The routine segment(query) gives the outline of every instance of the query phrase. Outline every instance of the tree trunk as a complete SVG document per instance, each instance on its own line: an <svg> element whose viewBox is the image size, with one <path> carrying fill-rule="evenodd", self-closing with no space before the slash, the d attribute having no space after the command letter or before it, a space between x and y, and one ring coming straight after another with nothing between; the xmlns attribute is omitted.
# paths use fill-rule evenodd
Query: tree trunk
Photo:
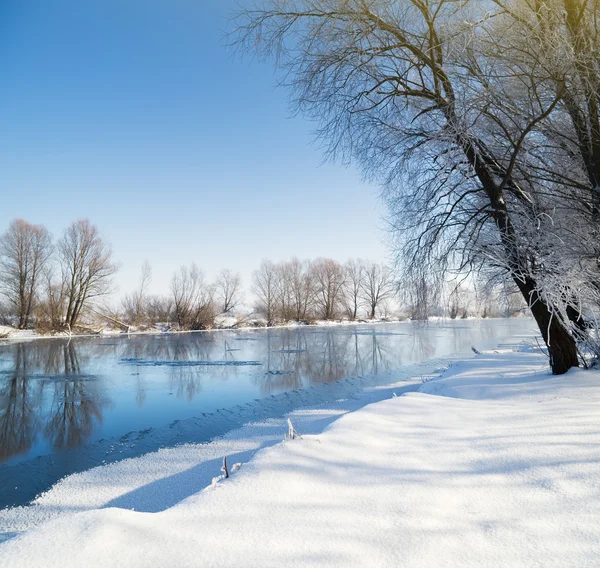
<svg viewBox="0 0 600 568"><path fill-rule="evenodd" d="M564 325L558 314L554 313L537 292L535 282L529 278L524 281L515 278L516 283L525 299L529 303L532 314L539 328L548 349L552 374L559 375L566 373L570 368L579 366L579 362L575 339Z"/></svg>
<svg viewBox="0 0 600 568"><path fill-rule="evenodd" d="M494 163L492 156L481 155L471 139L458 134L457 139L474 170L490 201L494 219L499 231L502 244L505 250L509 270L516 284L529 306L547 346L552 372L556 375L565 374L570 368L579 366L576 341L562 321L558 312L542 298L538 292L537 282L529 276L526 267L526 260L522 258L518 245L519 240L508 211L501 186L497 185L488 164ZM452 109L449 122L453 124L459 124ZM508 176L505 180L507 187L512 187L512 180Z"/></svg>

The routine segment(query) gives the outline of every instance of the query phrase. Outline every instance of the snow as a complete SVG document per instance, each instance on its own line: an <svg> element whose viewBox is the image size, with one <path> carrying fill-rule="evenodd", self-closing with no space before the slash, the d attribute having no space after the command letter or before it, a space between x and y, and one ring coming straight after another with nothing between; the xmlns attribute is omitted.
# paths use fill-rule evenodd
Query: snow
<svg viewBox="0 0 600 568"><path fill-rule="evenodd" d="M25 340L32 339L38 336L33 330L20 330L10 326L0 325L0 339L14 339Z"/></svg>
<svg viewBox="0 0 600 568"><path fill-rule="evenodd" d="M345 408L298 411L291 418L301 437L264 448L260 436L284 438L287 428L280 420L256 425L257 440L239 437L238 454L229 454L228 464L244 463L230 478L205 482L202 467L219 477L223 453L233 442L221 440L204 447L186 446L123 462L67 478L44 497L49 520L0 545L0 566L75 566L282 566L539 567L599 566L600 555L600 372L575 370L561 377L549 376L544 356L531 350L517 353L507 347L451 366L442 376L423 383L418 392L406 392L407 382L396 385L396 398L390 389L381 389L387 398L349 413ZM248 458L256 447L263 447L250 462ZM213 451L212 462L199 452ZM63 509L60 515L50 514L53 507Z"/></svg>
<svg viewBox="0 0 600 568"><path fill-rule="evenodd" d="M224 329L241 329L248 331L268 328L266 320L250 318L228 314L221 314L215 317L213 328L202 330L172 330L170 325L166 323L158 323L152 328L139 330L133 325L128 333L121 328L114 328L107 324L103 324L102 328L96 333L69 333L65 331L55 331L47 333L41 333L35 330L20 330L12 326L0 325L0 339L13 342L52 338L69 338L119 336L155 335L165 333L176 335L183 334L193 334L217 332ZM352 326L369 324L373 325L404 321L409 320L387 319L367 320L318 320L310 324L293 321L271 327L276 328L317 327Z"/></svg>
<svg viewBox="0 0 600 568"><path fill-rule="evenodd" d="M395 393L418 389L424 376L437 370L444 364L443 360L434 360L405 368L402 373L382 373L379 378L383 385L347 392L348 382L360 389L362 384L371 380L369 376L352 378L322 385L319 390L313 387L293 393L285 393L279 396L296 400L295 404L313 405L293 411L284 417L264 419L246 424L241 428L233 430L209 443L199 444L184 444L132 459L124 460L69 476L61 480L51 489L35 499L31 506L0 509L0 542L49 520L76 510L81 511L110 506L126 507L149 512L158 512L174 505L210 484L216 472L220 469L222 457L226 455L232 459L247 461L260 449L280 443L288 429L287 418L291 417L300 434L319 434L333 421L348 412L356 410L372 402L390 398ZM329 396L323 389L334 396L344 396L335 402L328 402L315 406L324 395ZM253 412L260 414L261 403Z"/></svg>

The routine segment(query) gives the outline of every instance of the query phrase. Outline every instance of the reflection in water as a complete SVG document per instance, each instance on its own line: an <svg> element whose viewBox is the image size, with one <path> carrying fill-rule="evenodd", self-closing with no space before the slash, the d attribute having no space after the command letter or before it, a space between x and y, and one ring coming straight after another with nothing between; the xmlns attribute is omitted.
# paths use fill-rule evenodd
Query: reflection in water
<svg viewBox="0 0 600 568"><path fill-rule="evenodd" d="M102 404L98 393L94 386L94 377L82 375L76 348L73 343L52 342L20 343L13 346L12 370L0 374L0 461L29 452L40 435L55 449L75 448L89 438L96 424L102 421ZM45 405L44 401L50 397L52 404Z"/></svg>
<svg viewBox="0 0 600 568"><path fill-rule="evenodd" d="M199 394L202 389L202 384L203 376L200 367L189 367L182 366L171 368L169 372L169 384L171 389L178 398L184 398L190 402Z"/></svg>
<svg viewBox="0 0 600 568"><path fill-rule="evenodd" d="M37 429L36 407L39 397L39 392L34 392L34 387L28 379L28 369L27 348L26 344L18 344L14 351L13 369L9 372L4 372L0 379L0 462L12 456L28 452L35 441Z"/></svg>
<svg viewBox="0 0 600 568"><path fill-rule="evenodd" d="M51 417L44 431L45 435L55 449L64 449L76 447L87 439L92 433L95 421L102 422L102 407L87 388L84 381L74 380L55 384L54 402L52 406Z"/></svg>
<svg viewBox="0 0 600 568"><path fill-rule="evenodd" d="M387 336L381 336L374 331L369 333L352 330L342 333L310 332L300 335L294 330L284 330L283 332L277 331L270 335L262 355L265 362L265 373L253 379L264 396L288 390L294 390L317 384L333 382L349 376L361 376L381 373L399 367L399 353L386 344Z"/></svg>
<svg viewBox="0 0 600 568"><path fill-rule="evenodd" d="M76 349L74 344L70 342L63 346L63 353L64 369L63 380L54 382L54 394L50 414L50 418L44 430L45 435L53 448L59 450L73 448L84 442L92 433L95 422L101 423L102 419L102 410L94 379L82 376Z"/></svg>
<svg viewBox="0 0 600 568"><path fill-rule="evenodd" d="M487 321L320 328L304 328L234 331L180 335L165 335L63 340L45 340L0 346L0 462L7 463L80 447L106 436L114 440L131 433L249 403L254 400L336 381L348 377L379 375L428 359L467 350L494 338L509 335L513 329L523 330L527 325L517 322Z"/></svg>

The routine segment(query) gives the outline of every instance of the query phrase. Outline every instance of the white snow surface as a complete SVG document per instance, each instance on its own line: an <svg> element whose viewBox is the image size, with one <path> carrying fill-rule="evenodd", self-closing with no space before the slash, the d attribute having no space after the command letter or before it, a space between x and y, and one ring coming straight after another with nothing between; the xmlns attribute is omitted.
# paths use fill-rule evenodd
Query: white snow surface
<svg viewBox="0 0 600 568"><path fill-rule="evenodd" d="M42 498L49 520L0 545L0 567L104 567L281 566L534 567L600 566L600 372L576 370L558 378L548 374L546 358L532 351L514 352L507 349L455 364L439 378L424 383L419 392L407 393L349 412L322 409L304 412L313 419L332 422L323 433L286 441L264 449L227 479L218 479L201 491L194 488L196 446L175 448L68 477ZM214 459L211 468L218 474L223 448L213 442ZM240 453L230 458L230 467L244 458L243 445L256 443L240 440ZM127 506L137 502L148 505L140 512ZM17 509L23 520L35 507ZM52 517L53 504L62 514ZM177 460L179 473L170 475ZM172 492L190 495L182 500ZM297 412L297 430L303 412ZM133 490L129 476L136 479Z"/></svg>
<svg viewBox="0 0 600 568"><path fill-rule="evenodd" d="M0 325L0 339L19 339L24 340L33 339L37 337L37 333L32 330L20 330L10 326Z"/></svg>

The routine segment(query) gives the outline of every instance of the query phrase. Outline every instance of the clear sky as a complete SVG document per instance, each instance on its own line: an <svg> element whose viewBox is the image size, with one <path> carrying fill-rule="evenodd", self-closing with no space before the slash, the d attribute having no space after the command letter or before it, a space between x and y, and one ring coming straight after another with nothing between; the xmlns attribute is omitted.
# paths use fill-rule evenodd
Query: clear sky
<svg viewBox="0 0 600 568"><path fill-rule="evenodd" d="M284 90L275 88L276 76L271 65L233 58L223 36L234 0L1 0L0 5L0 143L1 231L15 216L46 225L57 237L72 220L86 216L96 223L112 245L121 267L117 283L122 294L135 285L142 262L149 259L153 269L153 291L166 291L172 272L181 264L195 261L211 277L222 267L241 272L247 280L262 258L275 260L329 256L343 261L351 256L385 260L384 208L378 200L378 189L362 183L356 170L322 163L322 157L312 138L313 124L290 115Z"/></svg>

